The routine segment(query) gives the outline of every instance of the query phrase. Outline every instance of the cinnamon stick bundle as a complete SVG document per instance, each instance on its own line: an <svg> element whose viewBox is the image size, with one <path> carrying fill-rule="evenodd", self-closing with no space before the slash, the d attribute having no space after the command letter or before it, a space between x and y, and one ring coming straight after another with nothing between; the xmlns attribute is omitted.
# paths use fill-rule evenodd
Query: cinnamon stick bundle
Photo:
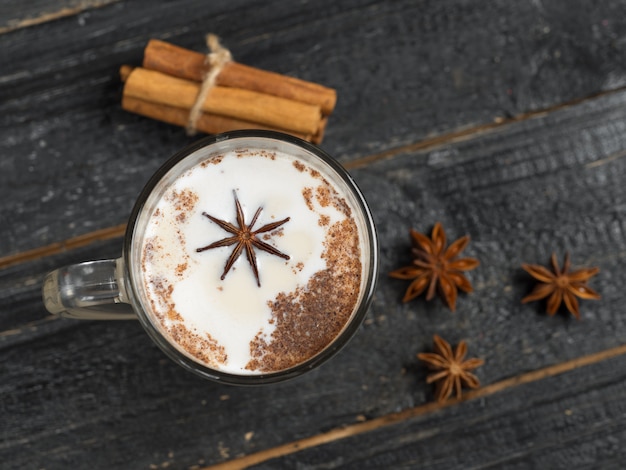
<svg viewBox="0 0 626 470"><path fill-rule="evenodd" d="M210 134L239 129L267 129L285 132L315 143L320 143L330 114L334 108L336 101L336 91L317 84L231 62L227 62L216 77L214 85L209 88L205 96L200 94L201 82L208 72L205 55L156 40L151 40L146 46L143 67L122 66L120 73L124 85L122 107L128 111L179 126L187 126L191 108L199 105L201 113L195 124L196 129Z"/></svg>
<svg viewBox="0 0 626 470"><path fill-rule="evenodd" d="M320 106L324 115L331 115L336 103L336 91L318 84L279 74L251 67L232 61L225 65L217 79L217 84L228 87L232 87L250 90L285 98L296 101ZM200 82L207 70L205 55L152 38L144 51L143 68L159 71L177 77Z"/></svg>

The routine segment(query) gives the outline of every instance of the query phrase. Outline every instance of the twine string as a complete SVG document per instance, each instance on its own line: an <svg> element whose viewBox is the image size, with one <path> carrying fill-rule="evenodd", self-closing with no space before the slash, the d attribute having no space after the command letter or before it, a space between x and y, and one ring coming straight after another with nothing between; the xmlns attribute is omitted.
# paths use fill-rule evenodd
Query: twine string
<svg viewBox="0 0 626 470"><path fill-rule="evenodd" d="M232 56L229 50L221 45L218 37L214 34L208 34L206 37L206 42L210 52L206 56L205 62L208 66L208 70L204 75L200 90L190 111L186 128L187 134L191 136L196 134L197 129L197 122L201 115L202 111L202 107L211 89L215 86L217 78L224 67L228 62L232 61Z"/></svg>

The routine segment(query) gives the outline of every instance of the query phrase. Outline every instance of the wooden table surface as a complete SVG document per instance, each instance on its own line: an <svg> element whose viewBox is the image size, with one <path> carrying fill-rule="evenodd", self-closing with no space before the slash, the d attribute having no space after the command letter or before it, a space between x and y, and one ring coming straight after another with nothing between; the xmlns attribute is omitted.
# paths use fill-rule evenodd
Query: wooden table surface
<svg viewBox="0 0 626 470"><path fill-rule="evenodd" d="M224 468L409 468L428 469L625 468L626 459L626 257L626 0L489 1L451 0L253 2L249 0L156 2L119 0L7 1L0 5L0 465L4 469L113 469L202 468L224 463ZM258 388L239 388L206 381L173 364L150 340L136 321L95 322L55 318L45 311L39 294L44 274L56 267L85 260L117 257L121 253L122 231L136 197L151 174L174 152L193 141L183 130L122 111L119 65L140 63L147 40L157 37L202 52L207 32L215 32L241 63L321 83L338 90L338 103L321 146L349 169L371 205L381 241L381 270L374 302L360 330L344 350L321 368L289 382ZM468 234L472 240L465 253L480 260L480 267L468 275L476 291L460 295L455 314L441 300L400 302L408 282L389 278L388 272L410 263L409 228L428 234L439 220L452 240ZM588 283L602 295L601 301L582 301L580 321L562 310L550 318L544 302L520 303L535 283L521 268L521 263L548 264L551 253L570 253L574 267L598 266L601 272ZM465 338L471 355L486 362L477 372L483 388L439 405L416 353L430 351L435 332L454 344Z"/></svg>

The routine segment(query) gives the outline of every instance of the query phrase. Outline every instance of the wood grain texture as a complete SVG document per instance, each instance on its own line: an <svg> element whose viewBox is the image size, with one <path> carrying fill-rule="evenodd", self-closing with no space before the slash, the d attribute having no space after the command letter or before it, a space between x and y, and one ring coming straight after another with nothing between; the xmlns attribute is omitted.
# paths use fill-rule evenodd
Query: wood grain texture
<svg viewBox="0 0 626 470"><path fill-rule="evenodd" d="M430 402L433 393L414 354L430 349L433 332L454 343L467 338L471 353L488 361L477 373L485 386L626 343L624 292L626 173L626 1L491 2L443 1L269 3L253 7L250 1L118 2L89 12L79 21L69 17L0 35L0 256L6 256L123 223L146 179L168 156L190 141L179 129L121 112L117 68L123 63L139 63L147 38L158 37L198 50L207 29L218 33L240 62L337 87L339 99L323 147L347 165L371 205L382 243L380 284L370 313L356 337L332 362L292 382L260 388L233 388L195 378L168 360L135 322L81 322L52 318L44 311L39 292L44 273L66 263L119 256L121 238L103 239L75 249L29 259L0 269L0 460L3 468L186 468L216 464L362 421L383 417ZM624 456L623 356L443 410L261 464L261 468L489 468L563 468L591 466L614 469ZM467 234L473 237L466 254L480 258L482 266L469 274L476 292L459 297L457 314L448 313L440 301L400 303L407 282L387 278L386 272L409 263L409 227L428 232L439 219L451 239ZM599 266L602 272L590 282L603 296L601 302L583 301L581 322L561 313L549 319L542 303L519 304L533 283L520 268L522 262L547 264L551 253L568 250L575 266ZM549 107L552 111L490 128L494 118L517 116ZM432 137L469 128L479 129L439 142Z"/></svg>

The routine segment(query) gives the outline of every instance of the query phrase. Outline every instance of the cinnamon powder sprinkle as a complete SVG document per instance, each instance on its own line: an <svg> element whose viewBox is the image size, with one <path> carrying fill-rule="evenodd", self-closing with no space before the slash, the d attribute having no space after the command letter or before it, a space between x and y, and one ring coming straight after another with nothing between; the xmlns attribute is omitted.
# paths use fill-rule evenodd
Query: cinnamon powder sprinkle
<svg viewBox="0 0 626 470"><path fill-rule="evenodd" d="M331 193L328 187L326 186L318 186L316 190L316 194L318 202L322 207L326 207L330 205L331 201Z"/></svg>
<svg viewBox="0 0 626 470"><path fill-rule="evenodd" d="M254 157L258 156L271 159L269 160L276 160L276 153L271 151L255 149L256 150L244 149L238 149L234 151L237 157L237 158L250 157L250 156Z"/></svg>
<svg viewBox="0 0 626 470"><path fill-rule="evenodd" d="M218 364L227 362L227 356L223 347L219 345L217 341L208 334L205 338L191 331L180 322L168 328L168 330L173 340L187 351L191 355L204 363L216 367Z"/></svg>
<svg viewBox="0 0 626 470"><path fill-rule="evenodd" d="M305 288L300 287L293 292L279 294L274 301L269 303L272 313L272 322L277 326L268 341L260 332L250 344L252 360L246 365L246 369L267 372L283 370L304 362L326 348L340 333L349 321L358 300L361 281L361 271L360 250L356 225L353 219L346 219L331 226L325 245L325 250L322 256L326 261L327 268L315 274L310 280Z"/></svg>
<svg viewBox="0 0 626 470"><path fill-rule="evenodd" d="M314 210L313 203L313 189L309 187L302 189L302 194L305 200L307 207L312 211Z"/></svg>
<svg viewBox="0 0 626 470"><path fill-rule="evenodd" d="M177 191L172 191L172 192L168 199L173 202L174 207L176 211L182 211L189 212L193 210L198 200L198 195L194 192L188 189L185 189L179 192Z"/></svg>
<svg viewBox="0 0 626 470"><path fill-rule="evenodd" d="M167 331L170 337L189 354L204 363L212 367L217 368L227 361L227 355L223 346L219 345L217 341L208 334L204 337L194 332L188 328L182 323L183 319L176 309L176 306L172 298L173 290L173 286L161 279L150 279L150 284L155 296L163 308L156 308L155 301L151 298L152 310L161 319L160 323ZM163 320L165 316L173 323L166 327ZM157 312L165 310L166 314L160 314Z"/></svg>
<svg viewBox="0 0 626 470"><path fill-rule="evenodd" d="M223 160L224 156L222 155L217 155L212 157L201 162L200 165L202 168L206 168L209 164L218 164Z"/></svg>
<svg viewBox="0 0 626 470"><path fill-rule="evenodd" d="M178 277L182 277L183 273L187 270L188 266L188 262L183 263L179 264L178 264L176 268L176 274Z"/></svg>

